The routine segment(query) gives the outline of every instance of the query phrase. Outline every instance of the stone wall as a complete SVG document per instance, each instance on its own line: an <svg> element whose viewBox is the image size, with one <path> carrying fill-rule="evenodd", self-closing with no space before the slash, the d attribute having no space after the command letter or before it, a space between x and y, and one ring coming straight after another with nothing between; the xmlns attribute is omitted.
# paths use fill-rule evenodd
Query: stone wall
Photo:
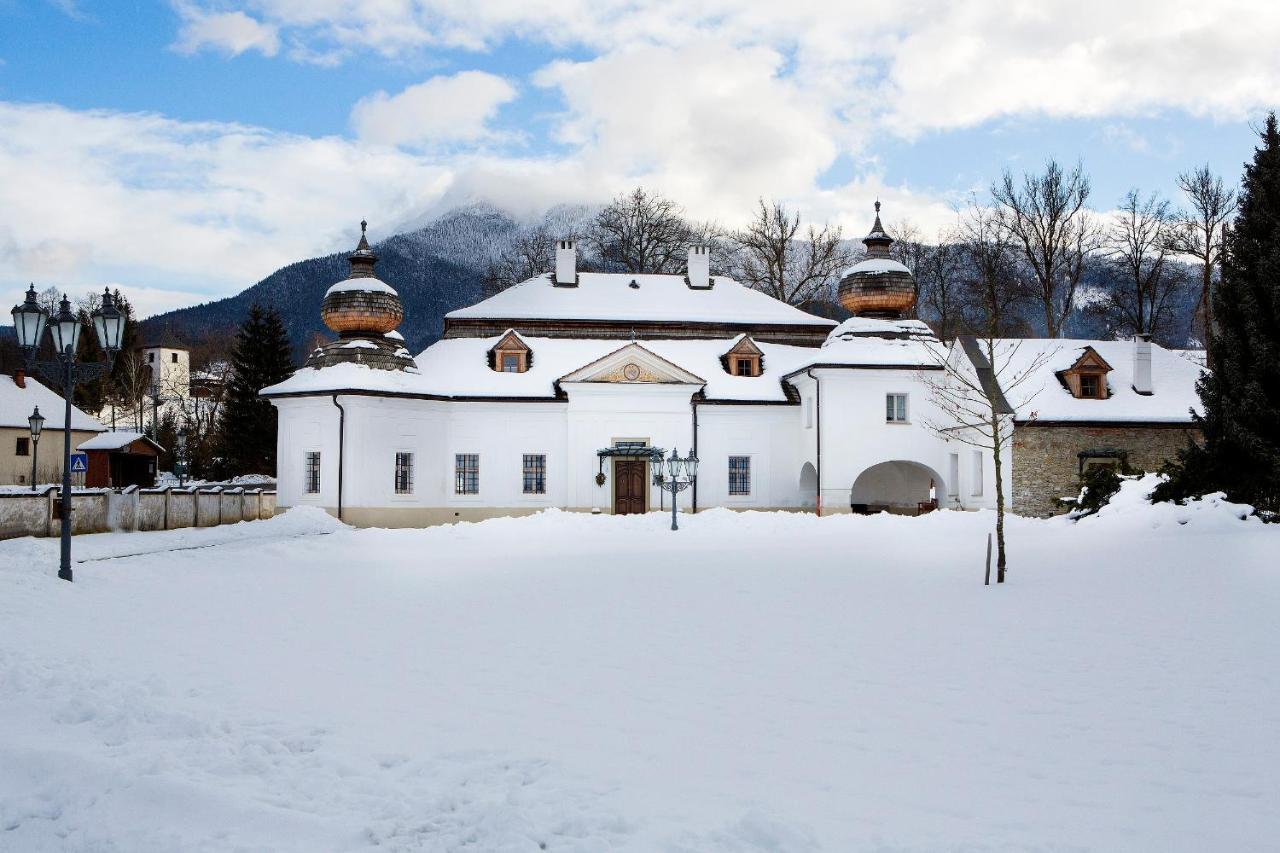
<svg viewBox="0 0 1280 853"><path fill-rule="evenodd" d="M118 492L107 489L74 491L72 497L73 502L72 529L74 534L114 531L126 532L171 529L196 526L198 498L200 514L200 526L212 526L271 517L275 512L275 492L256 489L215 487L197 489L139 489L132 487ZM0 492L0 539L28 536L57 536L61 532L58 517L58 488L49 487L37 492L15 491Z"/></svg>
<svg viewBox="0 0 1280 853"><path fill-rule="evenodd" d="M1032 516L1048 516L1065 510L1058 502L1062 497L1073 497L1079 493L1080 453L1110 450L1125 451L1129 467L1137 471L1156 471L1186 445L1190 436L1199 436L1199 430L1184 424L1163 425L1147 424L1066 424L1024 423L1016 425L1013 442L1012 510L1018 514Z"/></svg>

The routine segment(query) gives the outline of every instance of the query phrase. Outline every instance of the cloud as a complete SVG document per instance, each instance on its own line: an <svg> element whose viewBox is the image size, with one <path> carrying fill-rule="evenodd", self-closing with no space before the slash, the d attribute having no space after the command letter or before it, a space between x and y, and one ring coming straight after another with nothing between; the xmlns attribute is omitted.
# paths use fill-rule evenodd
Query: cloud
<svg viewBox="0 0 1280 853"><path fill-rule="evenodd" d="M225 12L205 12L194 6L183 4L178 7L183 23L173 47L180 53L193 54L205 49L210 49L231 56L237 56L249 50L255 50L269 57L275 56L279 49L279 39L276 25L260 22L241 11Z"/></svg>
<svg viewBox="0 0 1280 853"><path fill-rule="evenodd" d="M351 124L359 140L383 145L425 147L455 142L476 142L494 136L487 125L495 116L500 106L515 99L518 91L504 78L481 71L464 71L451 76L437 76L407 88L393 96L381 90L358 101L351 113Z"/></svg>
<svg viewBox="0 0 1280 853"><path fill-rule="evenodd" d="M827 0L708 0L694 5L663 0L566 0L556 3L503 0L464 4L451 0L347 3L336 0L257 0L240 4L290 37L293 56L334 61L356 50L397 57L440 47L484 51L511 40L556 48L581 47L604 56L644 46L697 50L763 48L788 58L788 75L829 99L834 113L906 136L936 130L972 126L1004 116L1107 117L1166 108L1235 121L1272 104L1280 79L1274 46L1280 39L1280 6L1248 0L1129 0L1118 10L1114 0L1048 0L1010 5L1006 0L916 0L862 5L835 15Z"/></svg>

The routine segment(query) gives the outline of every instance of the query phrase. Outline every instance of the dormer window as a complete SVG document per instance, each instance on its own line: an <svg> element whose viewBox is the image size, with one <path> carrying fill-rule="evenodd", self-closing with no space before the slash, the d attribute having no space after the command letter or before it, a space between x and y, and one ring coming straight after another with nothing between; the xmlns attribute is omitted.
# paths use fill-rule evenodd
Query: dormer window
<svg viewBox="0 0 1280 853"><path fill-rule="evenodd" d="M528 371L531 361L531 350L515 331L508 331L490 352L490 365L495 372L512 373L522 373Z"/></svg>
<svg viewBox="0 0 1280 853"><path fill-rule="evenodd" d="M744 336L725 354L725 369L729 374L737 376L756 377L762 374L762 367L763 353L748 336Z"/></svg>
<svg viewBox="0 0 1280 853"><path fill-rule="evenodd" d="M1083 352L1071 367L1058 373L1059 378L1073 396L1079 399L1095 399L1104 400L1109 396L1106 378L1107 374L1113 368L1091 347L1085 347Z"/></svg>

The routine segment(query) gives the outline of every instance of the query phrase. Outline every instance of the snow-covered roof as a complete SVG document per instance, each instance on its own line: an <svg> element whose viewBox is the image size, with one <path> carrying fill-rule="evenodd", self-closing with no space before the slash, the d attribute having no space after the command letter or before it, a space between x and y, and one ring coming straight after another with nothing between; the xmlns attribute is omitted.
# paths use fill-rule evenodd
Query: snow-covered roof
<svg viewBox="0 0 1280 853"><path fill-rule="evenodd" d="M1133 390L1133 341L1117 341L1057 339L1003 339L997 345L996 370L1018 420L1183 423L1192 420L1188 410L1202 411L1195 386L1201 371L1199 367L1170 350L1151 344L1152 395L1141 395ZM1074 397L1056 374L1073 366L1087 347L1091 347L1113 368L1106 376L1110 396L1105 399L1083 399ZM1011 383L1040 361L1028 379L1016 388L1010 388Z"/></svg>
<svg viewBox="0 0 1280 853"><path fill-rule="evenodd" d="M555 381L626 346L629 342L613 338L572 339L520 336L532 353L529 369L522 373L500 373L489 367L489 352L505 335L481 338L446 338L431 345L416 358L420 372L376 371L357 364L342 364L316 370L304 368L282 383L262 390L264 395L320 393L350 389L450 397L477 397L545 399L556 398ZM741 338L641 340L637 344L690 373L706 379L705 395L710 399L784 403L788 399L780 378L821 358L818 349L755 341L763 355L763 372L758 378L726 374L721 358Z"/></svg>
<svg viewBox="0 0 1280 853"><path fill-rule="evenodd" d="M1176 349L1170 351L1198 366L1203 369L1207 367L1207 353L1205 349Z"/></svg>
<svg viewBox="0 0 1280 853"><path fill-rule="evenodd" d="M859 317L852 317L841 323L830 335L813 357L812 362L826 365L928 367L940 366L945 360L947 351L924 322L915 319L894 320Z"/></svg>
<svg viewBox="0 0 1280 853"><path fill-rule="evenodd" d="M65 401L60 395L30 376L25 377L25 389L16 385L11 374L0 375L0 427L13 427L25 430L29 428L28 419L34 408L39 407L41 415L45 418L44 430L64 429L64 418ZM107 428L82 411L72 406L71 429L100 432Z"/></svg>
<svg viewBox="0 0 1280 853"><path fill-rule="evenodd" d="M113 432L107 431L83 442L78 446L78 450L117 450L127 446L139 440L145 440L159 449L159 445L140 432L132 431L117 431Z"/></svg>
<svg viewBox="0 0 1280 853"><path fill-rule="evenodd" d="M867 258L844 271L842 278L853 274L874 275L896 272L910 275L910 269L898 261L887 258Z"/></svg>
<svg viewBox="0 0 1280 853"><path fill-rule="evenodd" d="M339 292L357 291L362 292L378 292L396 295L396 291L389 285L374 277L365 276L361 277L352 277L339 282L331 286L326 292L326 296Z"/></svg>
<svg viewBox="0 0 1280 853"><path fill-rule="evenodd" d="M577 287L554 286L549 275L539 276L513 286L477 304L447 313L446 318L580 320L754 324L759 325L777 324L831 327L835 322L809 314L727 277L715 276L711 288L690 288L682 275L599 273L579 273Z"/></svg>

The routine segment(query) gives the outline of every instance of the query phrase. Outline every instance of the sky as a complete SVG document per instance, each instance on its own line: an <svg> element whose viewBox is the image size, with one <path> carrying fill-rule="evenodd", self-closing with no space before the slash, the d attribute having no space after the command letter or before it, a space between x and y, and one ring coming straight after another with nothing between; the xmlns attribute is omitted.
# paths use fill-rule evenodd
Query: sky
<svg viewBox="0 0 1280 853"><path fill-rule="evenodd" d="M529 220L558 203L598 203L639 184L674 198L694 217L739 227L758 198L783 200L814 222L832 222L854 237L868 229L873 200L882 200L886 223L912 222L927 237L954 221L956 208L1002 173L1041 169L1047 158L1083 163L1093 182L1092 206L1106 212L1131 188L1159 192L1179 203L1177 174L1205 163L1234 183L1255 146L1254 127L1280 97L1280 3L1194 0L904 0L892 3L743 0L0 0L0 283L18 300L28 281L78 294L107 285L123 287L143 315L232 295L291 261L347 248L365 217L375 240L465 203L487 200Z"/></svg>

